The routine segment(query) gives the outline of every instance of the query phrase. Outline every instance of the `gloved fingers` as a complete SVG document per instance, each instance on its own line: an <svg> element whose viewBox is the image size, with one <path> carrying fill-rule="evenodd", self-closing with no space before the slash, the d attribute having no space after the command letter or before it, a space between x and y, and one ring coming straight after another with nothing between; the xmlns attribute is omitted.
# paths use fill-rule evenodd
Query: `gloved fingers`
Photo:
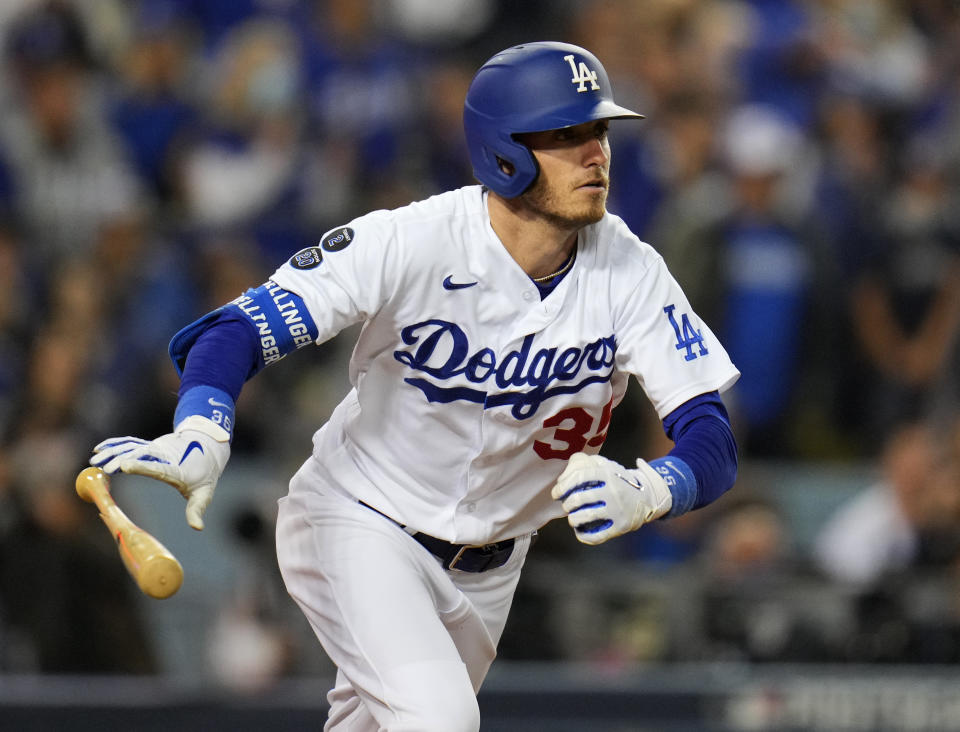
<svg viewBox="0 0 960 732"><path fill-rule="evenodd" d="M571 482L562 484L558 483L554 492L554 498L564 503L571 500L588 500L589 495L599 489L603 488L606 484L604 480L586 476L576 482Z"/></svg>
<svg viewBox="0 0 960 732"><path fill-rule="evenodd" d="M613 520L608 518L599 518L594 520L573 526L576 538L582 543L590 545L598 545L604 543L615 535L612 531L614 524Z"/></svg>
<svg viewBox="0 0 960 732"><path fill-rule="evenodd" d="M580 530L594 522L613 521L610 517L610 513L605 503L601 502L593 504L589 504L573 511L568 514L568 522L572 528Z"/></svg>
<svg viewBox="0 0 960 732"><path fill-rule="evenodd" d="M144 449L122 456L118 461L119 469L125 473L139 475L156 479L166 482L183 492L183 481L180 467L173 464L164 457L153 452L148 449Z"/></svg>
<svg viewBox="0 0 960 732"><path fill-rule="evenodd" d="M119 469L119 463L125 453L130 451L126 450L118 454L96 454L90 458L89 462L92 466L101 468L105 472L111 474L116 473Z"/></svg>
<svg viewBox="0 0 960 732"><path fill-rule="evenodd" d="M92 466L99 467L108 473L115 473L119 468L119 462L122 457L144 446L147 442L138 438L124 437L102 441L94 449L94 454L89 461Z"/></svg>
<svg viewBox="0 0 960 732"><path fill-rule="evenodd" d="M606 492L602 490L606 484L602 481L587 481L587 482L579 484L570 489L561 501L562 507L568 514L589 507L600 505L605 505L604 495Z"/></svg>
<svg viewBox="0 0 960 732"><path fill-rule="evenodd" d="M597 459L603 460L597 455L590 455L586 453L579 452L574 454L569 458L567 463L557 480L558 482L570 480L579 471L586 471L595 470L598 466Z"/></svg>
<svg viewBox="0 0 960 732"><path fill-rule="evenodd" d="M102 463L95 458L91 460L91 464L101 468L105 472L112 474L119 471L141 473L140 469L131 469L131 466L136 466L143 462L148 461L156 465L162 465L162 458L144 453L144 448L135 448L104 457ZM153 475L152 470L141 474Z"/></svg>
<svg viewBox="0 0 960 732"><path fill-rule="evenodd" d="M129 436L123 437L115 437L106 439L97 444L92 451L96 453L102 453L120 450L128 450L140 445L145 445L148 441L140 438Z"/></svg>
<svg viewBox="0 0 960 732"><path fill-rule="evenodd" d="M187 523L194 529L199 531L203 530L204 526L203 516L212 499L214 491L214 485L208 484L194 488L188 500L185 512Z"/></svg>

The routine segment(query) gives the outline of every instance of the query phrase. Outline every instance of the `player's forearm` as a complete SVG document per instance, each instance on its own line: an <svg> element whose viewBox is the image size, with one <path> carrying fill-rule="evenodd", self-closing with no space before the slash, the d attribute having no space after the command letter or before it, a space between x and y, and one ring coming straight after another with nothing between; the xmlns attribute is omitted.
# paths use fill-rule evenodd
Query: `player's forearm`
<svg viewBox="0 0 960 732"><path fill-rule="evenodd" d="M191 415L201 415L222 426L232 436L233 432L235 404L246 380L258 371L257 355L258 347L255 333L249 324L225 312L211 323L198 337L188 352L181 377L178 405L174 417L175 426Z"/></svg>
<svg viewBox="0 0 960 732"><path fill-rule="evenodd" d="M228 394L233 401L237 400L245 382L259 370L257 338L252 325L226 313L215 320L197 339L188 352L182 375L179 393L181 397L190 389L199 386L215 387Z"/></svg>
<svg viewBox="0 0 960 732"><path fill-rule="evenodd" d="M720 497L732 487L736 479L738 467L737 447L726 410L718 394L714 392L694 398L675 410L664 421L667 434L676 444L666 457L651 461L651 465L668 479L674 498L668 518L705 506Z"/></svg>
<svg viewBox="0 0 960 732"><path fill-rule="evenodd" d="M678 439L668 457L655 460L650 463L656 470L660 464L680 461L689 471L685 477L693 479L693 486L688 482L678 486L682 492L674 491L673 507L666 517L672 517L705 506L720 497L732 487L736 479L738 467L737 448L733 434L728 423L714 416L706 415L694 419Z"/></svg>

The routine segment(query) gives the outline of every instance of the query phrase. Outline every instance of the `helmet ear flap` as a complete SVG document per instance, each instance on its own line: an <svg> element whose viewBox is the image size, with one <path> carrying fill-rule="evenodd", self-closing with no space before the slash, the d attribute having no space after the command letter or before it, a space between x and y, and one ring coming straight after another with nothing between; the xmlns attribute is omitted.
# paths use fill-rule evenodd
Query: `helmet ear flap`
<svg viewBox="0 0 960 732"><path fill-rule="evenodd" d="M498 187L494 191L506 198L512 198L520 195L534 183L540 172L540 167L531 150L525 145L511 139L507 150L496 151L490 150L493 157L493 163L499 176Z"/></svg>
<svg viewBox="0 0 960 732"><path fill-rule="evenodd" d="M473 124L473 115L469 112L464 116L468 131L473 131L476 126L476 132L467 135L471 159L474 165L474 174L477 179L491 190L505 198L517 197L530 187L539 175L540 169L535 157L529 148L503 132Z"/></svg>

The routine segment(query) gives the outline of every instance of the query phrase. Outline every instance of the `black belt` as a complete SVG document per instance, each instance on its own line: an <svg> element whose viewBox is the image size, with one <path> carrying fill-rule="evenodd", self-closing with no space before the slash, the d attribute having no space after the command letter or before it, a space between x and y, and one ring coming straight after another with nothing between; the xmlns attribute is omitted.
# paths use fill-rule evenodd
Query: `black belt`
<svg viewBox="0 0 960 732"><path fill-rule="evenodd" d="M513 538L494 543L483 545L454 544L419 532L410 534L414 539L435 556L441 560L444 569L454 569L466 572L477 573L503 566L509 560L516 542ZM405 529L406 527L385 514L360 500L359 503Z"/></svg>

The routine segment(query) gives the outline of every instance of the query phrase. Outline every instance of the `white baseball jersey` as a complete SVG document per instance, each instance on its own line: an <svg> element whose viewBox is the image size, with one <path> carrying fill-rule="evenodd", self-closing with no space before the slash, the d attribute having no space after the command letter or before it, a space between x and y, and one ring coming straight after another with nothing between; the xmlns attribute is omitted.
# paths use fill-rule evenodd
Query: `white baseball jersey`
<svg viewBox="0 0 960 732"><path fill-rule="evenodd" d="M326 234L318 246L301 251L270 278L303 299L324 342L352 323L365 322L350 362L351 390L314 437L314 454L332 483L399 522L454 543L483 544L529 533L563 514L559 503L551 498L550 489L574 451L599 452L614 407L623 398L630 373L636 376L661 418L693 396L731 386L740 375L713 334L694 312L660 256L611 214L580 231L574 267L551 294L542 300L535 285L502 245L492 229L482 187L469 186L391 211L374 211Z"/></svg>

